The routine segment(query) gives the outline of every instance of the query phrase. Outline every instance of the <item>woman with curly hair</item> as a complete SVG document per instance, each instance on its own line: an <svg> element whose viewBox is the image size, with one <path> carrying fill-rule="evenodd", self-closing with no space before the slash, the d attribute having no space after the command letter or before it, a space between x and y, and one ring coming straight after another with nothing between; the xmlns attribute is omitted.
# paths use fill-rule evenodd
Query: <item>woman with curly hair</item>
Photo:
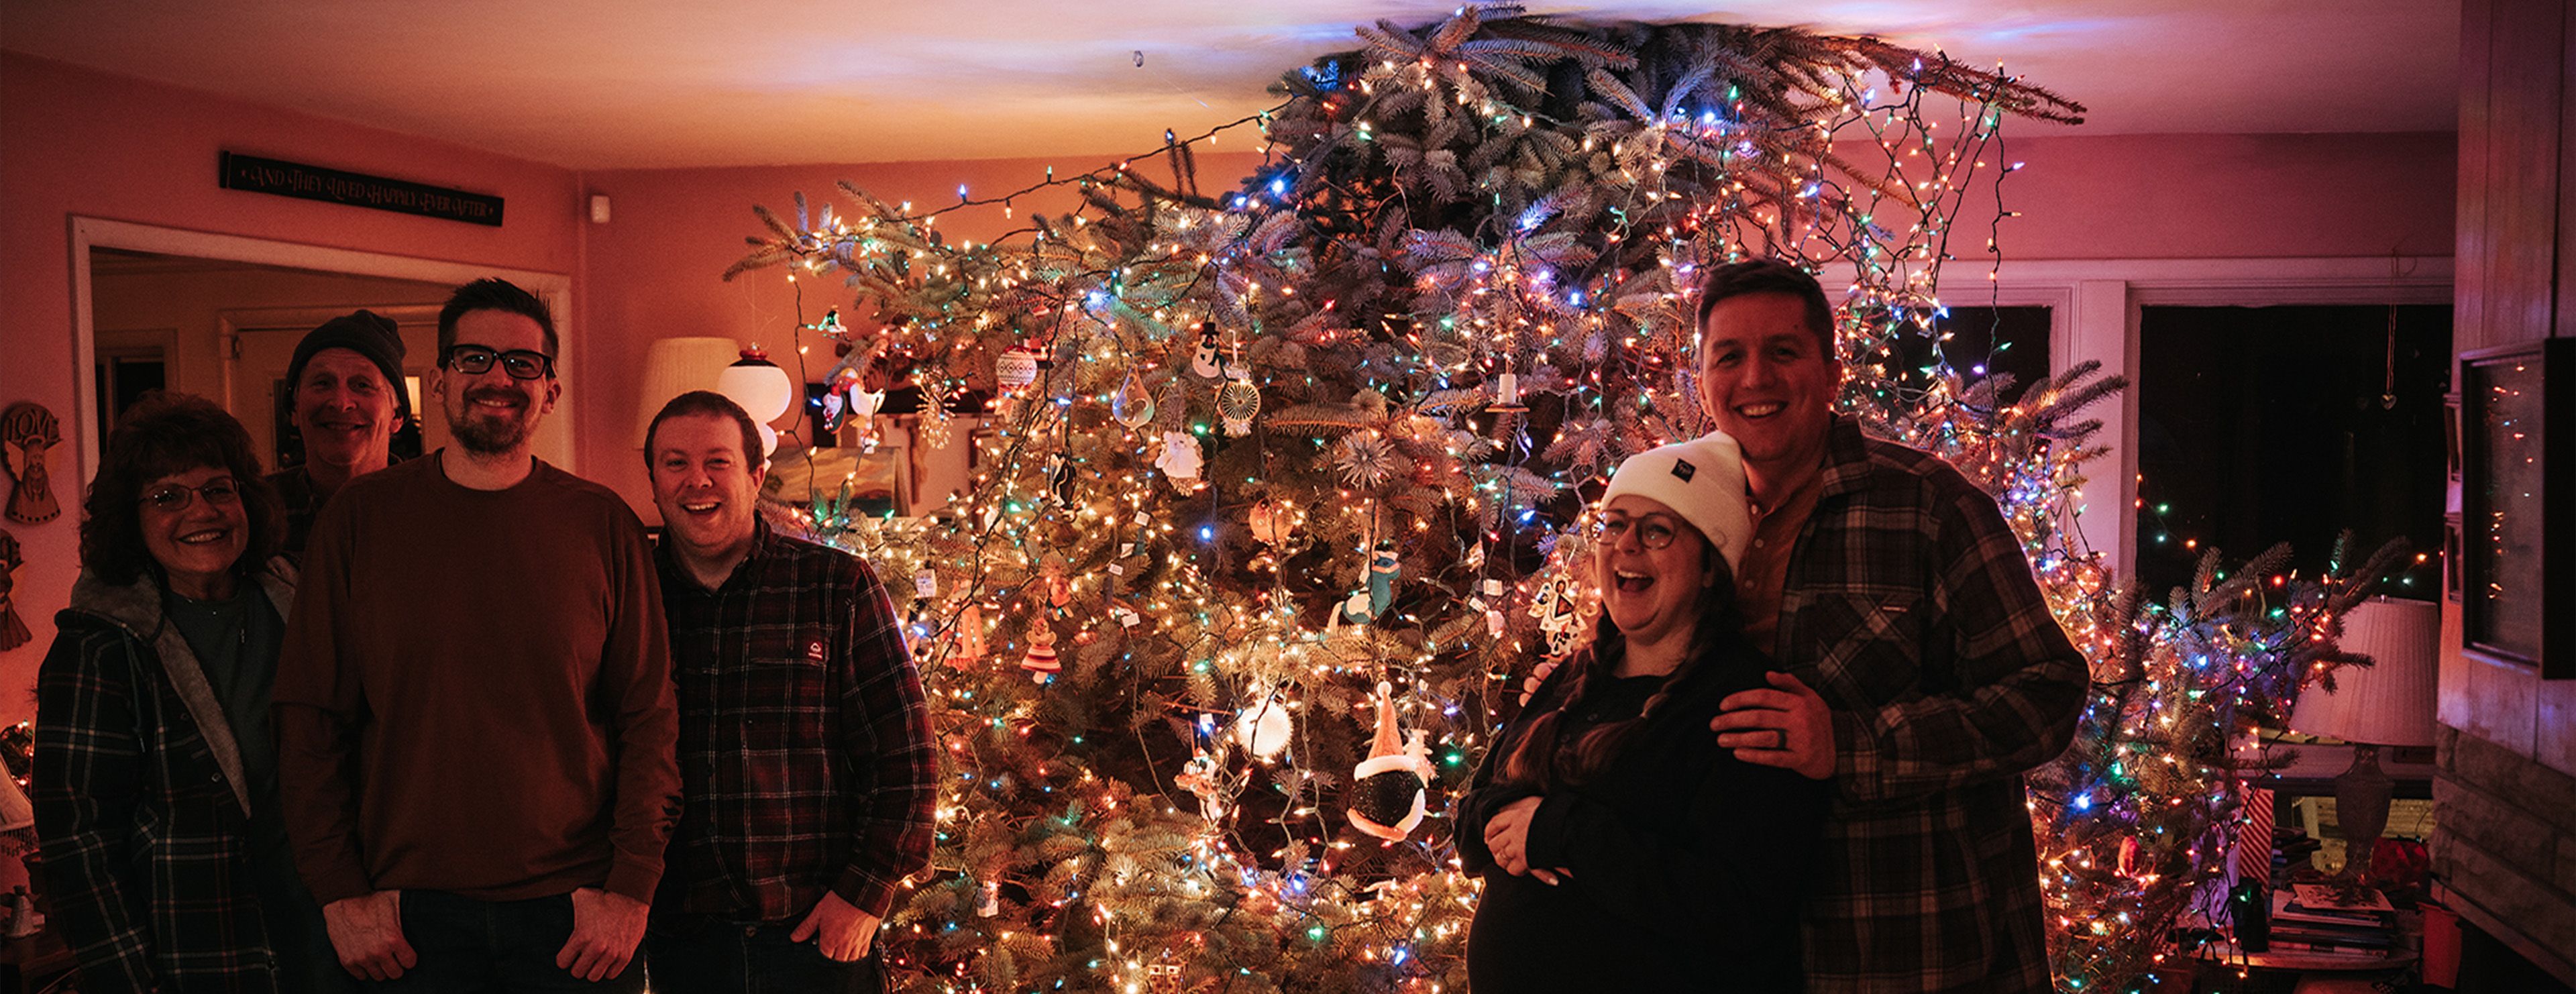
<svg viewBox="0 0 2576 994"><path fill-rule="evenodd" d="M322 937L320 912L296 875L280 812L268 700L294 579L291 565L273 556L283 536L283 510L264 482L248 433L229 413L198 397L154 393L130 408L109 438L81 525L82 570L39 675L33 790L39 840L55 921L78 958L83 992L292 992L350 989Z"/></svg>
<svg viewBox="0 0 2576 994"><path fill-rule="evenodd" d="M1592 563L1604 607L1592 642L1555 669L1495 741L1459 805L1457 840L1464 867L1487 881L1468 939L1469 982L1477 994L1578 990L1802 991L1799 918L1806 868L1830 800L1825 784L1782 769L1738 761L1707 729L1728 694L1764 686L1769 660L1744 637L1732 570L1751 534L1745 474L1735 439L1714 434L1635 455L1621 465L1604 493L1593 531Z"/></svg>

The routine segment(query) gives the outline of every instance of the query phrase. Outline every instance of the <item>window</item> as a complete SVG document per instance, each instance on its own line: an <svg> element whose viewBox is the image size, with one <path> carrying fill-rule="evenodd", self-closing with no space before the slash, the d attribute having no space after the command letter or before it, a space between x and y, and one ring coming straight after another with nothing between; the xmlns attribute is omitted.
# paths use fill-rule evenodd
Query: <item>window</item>
<svg viewBox="0 0 2576 994"><path fill-rule="evenodd" d="M2143 307L2140 319L2137 554L2134 572L2156 592L2189 582L2201 552L2215 543L2229 560L2244 560L2283 540L2292 543L2296 566L2310 576L2324 569L2337 533L2351 528L2363 554L2392 538L2405 538L2419 554L2442 552L2446 452L2443 434L2450 365L2451 309L2445 305L2395 306ZM2438 597L2438 573L2415 569L2392 594Z"/></svg>

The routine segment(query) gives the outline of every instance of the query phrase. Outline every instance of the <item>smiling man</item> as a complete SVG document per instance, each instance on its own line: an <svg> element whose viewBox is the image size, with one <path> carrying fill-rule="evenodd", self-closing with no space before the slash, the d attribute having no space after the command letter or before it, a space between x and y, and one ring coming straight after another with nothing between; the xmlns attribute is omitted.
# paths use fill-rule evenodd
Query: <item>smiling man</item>
<svg viewBox="0 0 2576 994"><path fill-rule="evenodd" d="M432 382L457 444L349 482L316 522L274 692L286 810L300 870L318 900L341 964L390 992L642 990L644 970L631 968L677 814L676 717L654 563L640 522L616 494L534 458L533 432L558 399L555 332L543 302L505 281L486 279L459 288L440 314L440 367Z"/></svg>
<svg viewBox="0 0 2576 994"><path fill-rule="evenodd" d="M1831 780L1837 790L1805 916L1809 991L2041 992L2050 989L2035 852L2021 774L2057 756L2071 740L2087 686L2087 666L2052 618L2020 546L1991 499L1945 462L1916 450L1868 437L1832 409L1841 378L1829 303L1814 278L1786 263L1761 259L1715 268L1701 287L1698 397L1718 428L1739 440L1755 508L1754 536L1736 575L1749 634L1784 666L1769 687L1730 695L1711 727L1739 758Z"/></svg>
<svg viewBox="0 0 2576 994"><path fill-rule="evenodd" d="M284 551L299 555L307 543L314 520L333 494L351 478L388 467L392 437L409 415L402 364L405 350L395 322L364 309L330 319L304 336L295 349L287 369L292 419L301 437L302 463L266 476L279 495L288 514Z"/></svg>
<svg viewBox="0 0 2576 994"><path fill-rule="evenodd" d="M744 410L720 394L698 390L672 399L650 423L644 457L667 533L657 554L681 714L679 751L685 804L647 942L656 989L716 994L782 991L850 992L883 989L881 958L871 956L874 936L906 877L928 865L933 845L936 762L926 703L885 589L865 562L844 552L777 534L755 512L764 471L758 427Z"/></svg>

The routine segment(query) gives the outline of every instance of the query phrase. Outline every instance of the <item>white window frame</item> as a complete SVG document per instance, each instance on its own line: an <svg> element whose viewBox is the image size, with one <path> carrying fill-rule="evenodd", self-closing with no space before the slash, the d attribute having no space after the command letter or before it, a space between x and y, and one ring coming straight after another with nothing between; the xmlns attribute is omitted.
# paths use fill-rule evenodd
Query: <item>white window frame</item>
<svg viewBox="0 0 2576 994"><path fill-rule="evenodd" d="M2453 259L2448 256L2392 256L2162 259L2005 260L1987 281L1988 267L1969 257L1946 262L1940 300L1952 306L2048 306L2051 310L2050 370L2054 375L2088 359L2101 362L2100 375L2129 377L2131 386L2085 412L2104 423L2094 441L2110 450L2088 465L2079 531L2113 575L2126 575L2136 559L2138 468L2140 317L2145 306L2223 306L2451 304L2453 295ZM1850 265L1827 267L1822 278L1830 295L1852 281Z"/></svg>

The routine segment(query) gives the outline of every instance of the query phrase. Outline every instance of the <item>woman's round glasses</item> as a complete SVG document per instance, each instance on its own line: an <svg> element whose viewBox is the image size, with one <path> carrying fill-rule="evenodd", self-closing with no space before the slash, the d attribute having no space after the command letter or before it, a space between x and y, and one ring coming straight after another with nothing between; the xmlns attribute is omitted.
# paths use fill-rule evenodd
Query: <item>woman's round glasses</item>
<svg viewBox="0 0 2576 994"><path fill-rule="evenodd" d="M1624 516L1605 516L1596 520L1592 527L1594 540L1605 543L1617 543L1634 528L1640 545L1647 550L1658 550L1669 546L1676 536L1677 530L1659 518L1632 519Z"/></svg>
<svg viewBox="0 0 2576 994"><path fill-rule="evenodd" d="M230 505L239 501L240 493L236 482L231 477L221 477L200 486L194 487L178 484L168 484L154 488L140 495L139 502L157 511L173 513L185 510L201 495L212 506Z"/></svg>

